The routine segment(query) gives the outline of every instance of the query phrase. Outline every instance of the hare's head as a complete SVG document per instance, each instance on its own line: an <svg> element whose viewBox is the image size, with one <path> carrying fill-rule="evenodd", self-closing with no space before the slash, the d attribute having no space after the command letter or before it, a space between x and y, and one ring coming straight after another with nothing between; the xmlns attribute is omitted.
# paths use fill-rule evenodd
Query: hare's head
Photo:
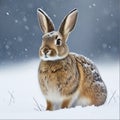
<svg viewBox="0 0 120 120"><path fill-rule="evenodd" d="M45 61L52 61L56 60L63 59L68 55L69 51L69 49L66 43L67 39L68 36L70 32L71 32L75 25L77 17L77 13L78 13L77 9L72 10L63 20L58 30L59 31L55 31L55 29L54 25L52 21L49 17L44 11L39 8L38 7L37 13L40 27L41 27L43 33L42 40L42 44L40 48L39 54L42 60Z"/></svg>

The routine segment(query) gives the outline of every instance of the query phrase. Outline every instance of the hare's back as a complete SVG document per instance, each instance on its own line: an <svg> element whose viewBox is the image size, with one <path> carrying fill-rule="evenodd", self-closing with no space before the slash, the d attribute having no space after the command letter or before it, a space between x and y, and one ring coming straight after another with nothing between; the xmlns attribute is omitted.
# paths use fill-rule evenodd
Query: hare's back
<svg viewBox="0 0 120 120"><path fill-rule="evenodd" d="M102 82L102 80L98 70L95 64L88 58L82 55L71 53L72 56L74 56L78 65L78 67L81 67L82 72L83 72L85 77L87 77L85 78L90 80L91 79L93 81L97 81Z"/></svg>
<svg viewBox="0 0 120 120"><path fill-rule="evenodd" d="M83 55L71 54L72 55L75 57L76 61L80 74L80 90L81 96L86 97L84 98L89 98L91 102L91 106L93 104L97 106L103 104L105 102L107 95L107 90L103 80L102 79L97 68L93 62L84 56Z"/></svg>

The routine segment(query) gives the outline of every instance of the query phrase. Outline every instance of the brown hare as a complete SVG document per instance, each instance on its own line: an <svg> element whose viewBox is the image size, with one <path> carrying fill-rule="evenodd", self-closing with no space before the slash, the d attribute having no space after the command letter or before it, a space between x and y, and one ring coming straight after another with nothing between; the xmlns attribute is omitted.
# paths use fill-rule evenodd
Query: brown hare
<svg viewBox="0 0 120 120"><path fill-rule="evenodd" d="M54 31L55 29L54 25L51 19L50 18L42 9L38 8L37 11L38 18L39 24L41 28L44 35L42 37L42 44L40 48L39 53L41 59L38 72L38 76L41 90L43 94L45 97L47 103L47 107L46 110L54 110L64 108L68 108L78 106L80 105L83 106L93 105L98 106L104 104L106 100L107 94L107 90L105 85L94 63L87 58L82 55L75 54L69 52L69 48L66 42L68 37L70 33L73 29L75 25L78 13L77 9L72 10L63 20L58 30L59 31Z"/></svg>

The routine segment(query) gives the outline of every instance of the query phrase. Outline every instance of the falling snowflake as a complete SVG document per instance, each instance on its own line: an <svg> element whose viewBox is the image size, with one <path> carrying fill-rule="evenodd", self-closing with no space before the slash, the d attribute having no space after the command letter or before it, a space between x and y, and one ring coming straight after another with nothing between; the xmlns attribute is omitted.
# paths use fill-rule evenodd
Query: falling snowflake
<svg viewBox="0 0 120 120"><path fill-rule="evenodd" d="M111 49L112 48L109 44L108 48Z"/></svg>
<svg viewBox="0 0 120 120"><path fill-rule="evenodd" d="M96 18L97 23L99 20L99 18Z"/></svg>
<svg viewBox="0 0 120 120"><path fill-rule="evenodd" d="M91 4L90 6L89 4L89 8L92 8Z"/></svg>
<svg viewBox="0 0 120 120"><path fill-rule="evenodd" d="M53 14L53 17L56 17L56 14Z"/></svg>
<svg viewBox="0 0 120 120"><path fill-rule="evenodd" d="M25 26L25 29L28 30L29 30L29 28L26 24Z"/></svg>
<svg viewBox="0 0 120 120"><path fill-rule="evenodd" d="M10 15L10 13L8 12L6 12L6 15Z"/></svg>
<svg viewBox="0 0 120 120"><path fill-rule="evenodd" d="M13 21L16 23L18 23L18 20L16 19Z"/></svg>
<svg viewBox="0 0 120 120"><path fill-rule="evenodd" d="M8 51L9 47L10 49L9 45L5 45L5 47Z"/></svg>
<svg viewBox="0 0 120 120"><path fill-rule="evenodd" d="M35 33L32 33L32 36L35 36Z"/></svg>
<svg viewBox="0 0 120 120"><path fill-rule="evenodd" d="M25 52L29 51L27 50L29 49L25 48Z"/></svg>
<svg viewBox="0 0 120 120"><path fill-rule="evenodd" d="M114 16L111 12L110 16L113 17Z"/></svg>
<svg viewBox="0 0 120 120"><path fill-rule="evenodd" d="M91 5L89 5L89 9L90 8L96 7L96 4L94 3Z"/></svg>
<svg viewBox="0 0 120 120"><path fill-rule="evenodd" d="M27 19L24 15L23 20L25 22L27 22Z"/></svg>
<svg viewBox="0 0 120 120"><path fill-rule="evenodd" d="M107 44L105 43L103 43L102 46L104 49L107 48Z"/></svg>
<svg viewBox="0 0 120 120"><path fill-rule="evenodd" d="M96 5L97 4L93 3L92 6L95 7Z"/></svg>
<svg viewBox="0 0 120 120"><path fill-rule="evenodd" d="M23 38L19 36L18 35L17 40L18 42L22 42L23 40Z"/></svg>

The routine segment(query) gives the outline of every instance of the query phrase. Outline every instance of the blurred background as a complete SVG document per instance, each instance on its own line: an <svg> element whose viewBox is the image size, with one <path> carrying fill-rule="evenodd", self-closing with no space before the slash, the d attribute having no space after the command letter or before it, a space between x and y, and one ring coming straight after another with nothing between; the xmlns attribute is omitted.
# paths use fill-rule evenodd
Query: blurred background
<svg viewBox="0 0 120 120"><path fill-rule="evenodd" d="M41 8L51 17L56 27L56 31L64 17L68 12L74 8L77 8L79 12L77 23L74 30L70 35L68 39L68 43L70 51L85 55L86 56L95 61L109 61L113 60L115 61L119 59L119 50L120 36L119 38L120 33L119 29L120 25L120 12L119 14L120 1L118 0L69 0L71 1L65 0L0 0L0 64L3 65L7 63L21 62L23 61L30 60L35 58L39 58L38 52L41 42L42 33L39 27L36 12L37 8Z"/></svg>

